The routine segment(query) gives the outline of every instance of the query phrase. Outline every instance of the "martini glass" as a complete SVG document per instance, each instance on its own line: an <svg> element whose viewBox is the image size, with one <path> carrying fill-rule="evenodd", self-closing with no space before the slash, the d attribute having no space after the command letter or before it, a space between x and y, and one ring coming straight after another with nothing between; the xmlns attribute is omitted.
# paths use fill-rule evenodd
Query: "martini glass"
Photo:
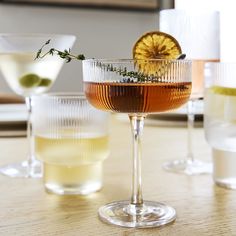
<svg viewBox="0 0 236 236"><path fill-rule="evenodd" d="M29 147L29 152L27 160L17 163L7 165L0 168L0 172L5 175L12 177L26 177L37 178L42 176L41 163L35 159L34 152L34 142L32 133L31 116L32 105L31 100L31 96L41 94L49 90L55 81L63 64L63 60L56 56L35 60L36 54L39 49L47 40L51 40L50 45L59 49L71 48L75 40L75 36L71 35L29 34L0 34L0 69L10 88L16 93L24 97L28 112L27 127L27 135Z"/></svg>
<svg viewBox="0 0 236 236"><path fill-rule="evenodd" d="M163 168L167 171L182 174L190 175L194 175L207 174L212 173L212 163L203 161L195 157L193 149L194 139L193 133L194 135L194 125L195 121L197 104L199 101L203 102L204 92L204 67L206 62L210 62L210 60L192 60L192 91L189 100L187 104L187 153L185 158L173 160L168 161L163 164ZM212 62L215 60L211 60Z"/></svg>
<svg viewBox="0 0 236 236"><path fill-rule="evenodd" d="M171 222L176 219L176 213L173 208L162 203L150 201L143 201L142 195L141 176L141 139L145 118L148 114L156 112L161 112L177 108L188 101L191 91L191 62L183 60L107 60L98 60L93 59L83 61L83 72L84 88L87 99L96 108L117 113L125 113L129 116L133 140L133 164L132 193L131 200L119 201L113 202L99 208L99 216L104 222L125 227L134 227L141 228L161 226Z"/></svg>
<svg viewBox="0 0 236 236"><path fill-rule="evenodd" d="M194 152L193 146L194 142L194 125L196 113L196 104L200 102L200 98L203 102L204 78L204 67L205 63L219 61L219 17L220 19L219 12L215 11L188 11L176 9L166 9L161 11L160 12L160 30L170 34L176 38L182 47L182 51L186 54L186 57L192 60L192 93L189 101L187 105L187 152L183 158L168 161L163 164L165 170L176 173L190 175L196 175L212 173L212 163L201 160Z"/></svg>

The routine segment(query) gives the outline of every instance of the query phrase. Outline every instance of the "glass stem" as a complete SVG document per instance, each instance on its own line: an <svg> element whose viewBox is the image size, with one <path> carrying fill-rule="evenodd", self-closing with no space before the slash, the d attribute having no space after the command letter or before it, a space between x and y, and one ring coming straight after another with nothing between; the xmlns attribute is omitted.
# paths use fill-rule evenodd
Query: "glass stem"
<svg viewBox="0 0 236 236"><path fill-rule="evenodd" d="M194 107L195 103L194 105L195 100L194 99L190 99L187 104L187 146L188 150L187 156L187 160L192 162L194 161L193 148L193 140L192 138L194 126L195 114Z"/></svg>
<svg viewBox="0 0 236 236"><path fill-rule="evenodd" d="M132 190L131 203L129 207L129 213L135 215L142 214L143 210L143 204L142 189L141 168L141 138L144 125L144 121L145 117L144 115L136 115L130 114L129 117L131 125L131 128L133 140L133 167L132 186Z"/></svg>
<svg viewBox="0 0 236 236"><path fill-rule="evenodd" d="M32 121L31 123L32 117L31 118L32 112L32 102L31 97L26 97L25 100L27 108L28 113L27 126L27 141L29 145L28 149L29 149L28 165L29 171L29 176L32 176L30 175L35 173L31 173L35 170L34 169L33 165L36 160L35 161L34 152L34 141L32 131Z"/></svg>

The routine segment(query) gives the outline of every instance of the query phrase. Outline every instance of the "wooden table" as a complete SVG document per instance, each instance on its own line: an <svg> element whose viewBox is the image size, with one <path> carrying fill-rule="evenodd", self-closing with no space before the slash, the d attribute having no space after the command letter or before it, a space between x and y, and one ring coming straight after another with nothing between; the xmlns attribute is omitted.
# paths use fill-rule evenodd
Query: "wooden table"
<svg viewBox="0 0 236 236"><path fill-rule="evenodd" d="M117 200L129 199L131 193L130 189L131 183L131 143L129 123L125 121L120 121L113 117L111 124L111 153L104 165L104 187L101 191L86 197L72 196L59 196L45 193L41 180L37 179L16 179L0 176L0 235L6 236L11 235L23 236L40 235L110 235L122 235L126 236L157 235L161 236L166 235L194 236L211 235L236 235L236 191L226 189L215 186L210 175L194 176L187 176L165 172L161 166L163 162L172 159L184 158L186 153L186 127L172 127L160 126L147 123L144 131L143 152L143 189L144 199L164 202L174 207L177 212L177 218L174 223L160 228L146 229L136 229L122 228L102 223L97 216L97 209L103 204ZM1 156L0 165L16 161L23 160L27 151L26 138L1 138L0 143ZM205 140L202 128L196 128L194 135L196 156L203 160L210 160L210 150Z"/></svg>

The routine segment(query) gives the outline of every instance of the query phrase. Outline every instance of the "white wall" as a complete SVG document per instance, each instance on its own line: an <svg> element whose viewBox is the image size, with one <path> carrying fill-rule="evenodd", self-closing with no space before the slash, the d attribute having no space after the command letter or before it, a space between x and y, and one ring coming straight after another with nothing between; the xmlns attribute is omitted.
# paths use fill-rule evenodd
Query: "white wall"
<svg viewBox="0 0 236 236"><path fill-rule="evenodd" d="M132 47L135 41L144 33L148 31L157 30L158 24L158 13L148 12L117 11L111 10L68 8L48 7L8 5L0 5L0 33L16 33L20 32L33 33L62 33L73 34L77 36L77 40L73 48L74 53L84 53L86 57L103 58L131 58L132 52ZM82 91L82 77L81 62L74 61L64 66L59 77L51 91ZM6 84L3 77L0 75L0 92L11 92Z"/></svg>

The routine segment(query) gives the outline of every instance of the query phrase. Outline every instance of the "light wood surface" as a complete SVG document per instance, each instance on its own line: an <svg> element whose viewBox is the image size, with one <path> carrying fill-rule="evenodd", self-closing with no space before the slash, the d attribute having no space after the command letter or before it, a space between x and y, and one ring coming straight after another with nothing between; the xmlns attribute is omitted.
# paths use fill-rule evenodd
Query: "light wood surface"
<svg viewBox="0 0 236 236"><path fill-rule="evenodd" d="M103 204L117 200L129 199L131 193L130 189L131 181L131 143L129 123L125 121L120 121L113 117L111 124L111 155L104 164L104 186L101 191L86 197L72 196L59 196L45 193L41 180L31 179L13 179L0 175L0 235L6 236L11 235L23 236L30 235L103 235L108 236L112 235L137 236L142 235L177 236L228 235L236 235L236 191L226 189L215 186L210 175L194 176L179 175L165 172L161 166L163 162L172 159L184 158L186 153L186 127L166 127L147 122L144 132L143 143L143 191L144 199L164 202L174 207L177 212L177 219L174 223L160 228L146 229L136 229L122 228L106 224L100 221L97 216L97 209ZM0 161L1 165L15 161L23 160L27 151L27 146L25 138L1 138L0 143L1 156ZM205 140L202 128L197 128L194 133L194 147L196 156L203 160L210 160L210 150Z"/></svg>
<svg viewBox="0 0 236 236"><path fill-rule="evenodd" d="M24 98L23 98L20 96L13 94L4 93L0 93L0 104L17 104L21 103L20 104L24 103Z"/></svg>

